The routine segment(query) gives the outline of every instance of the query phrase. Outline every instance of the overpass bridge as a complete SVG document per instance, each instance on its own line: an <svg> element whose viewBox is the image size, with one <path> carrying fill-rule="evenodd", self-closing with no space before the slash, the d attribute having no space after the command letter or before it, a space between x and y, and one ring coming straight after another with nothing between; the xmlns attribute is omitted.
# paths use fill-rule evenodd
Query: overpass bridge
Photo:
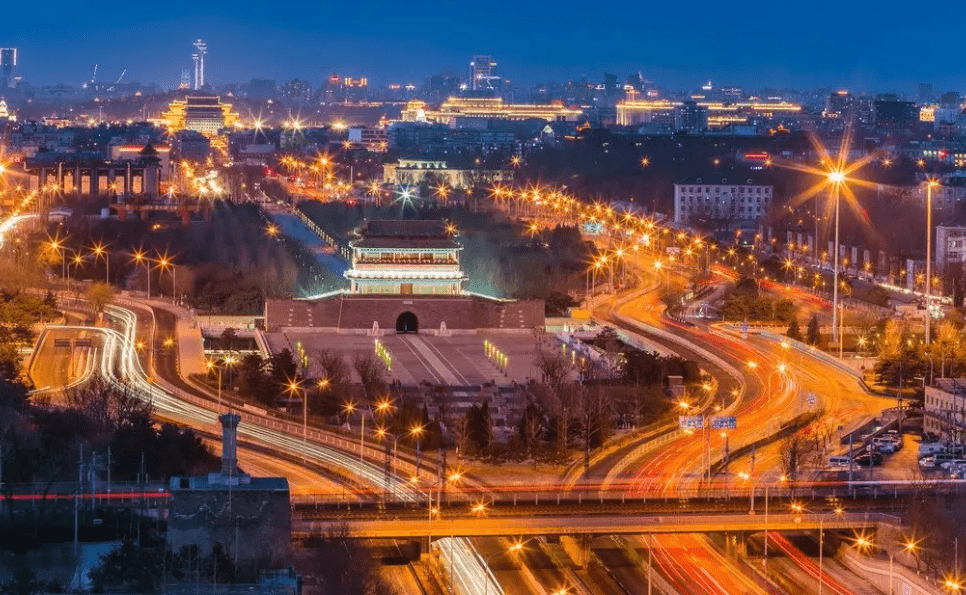
<svg viewBox="0 0 966 595"><path fill-rule="evenodd" d="M310 537L344 533L351 537L366 539L430 539L434 537L565 536L586 536L636 534L701 533L739 533L748 534L766 531L786 532L820 530L851 530L859 532L873 532L881 526L899 526L899 517L879 512L845 513L820 513L753 515L745 513L634 515L615 514L597 515L546 515L484 518L467 515L437 519L401 519L392 517L348 520L343 518L314 519L293 519L293 533L296 538L306 539Z"/></svg>

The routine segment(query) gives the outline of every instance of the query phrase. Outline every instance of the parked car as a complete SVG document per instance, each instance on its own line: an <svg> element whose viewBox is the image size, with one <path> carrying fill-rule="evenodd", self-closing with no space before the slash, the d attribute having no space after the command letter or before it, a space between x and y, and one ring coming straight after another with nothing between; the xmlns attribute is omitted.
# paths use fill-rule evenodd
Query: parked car
<svg viewBox="0 0 966 595"><path fill-rule="evenodd" d="M874 466L882 465L883 459L881 454L877 452L870 452L858 455L854 458L854 462L857 467L868 467L870 463Z"/></svg>

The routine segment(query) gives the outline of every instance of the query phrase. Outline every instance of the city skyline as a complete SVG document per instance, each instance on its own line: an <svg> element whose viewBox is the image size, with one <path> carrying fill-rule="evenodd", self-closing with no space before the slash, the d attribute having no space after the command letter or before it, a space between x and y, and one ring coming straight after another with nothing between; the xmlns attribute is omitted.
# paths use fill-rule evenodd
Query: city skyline
<svg viewBox="0 0 966 595"><path fill-rule="evenodd" d="M448 69L463 76L473 54L493 55L500 66L499 74L519 84L599 78L606 71L622 77L639 72L665 88L694 89L711 78L716 84L778 88L842 87L856 91L913 93L918 82L932 83L938 91L962 87L961 77L955 75L953 37L937 32L927 38L917 33L927 17L913 12L897 24L884 22L893 16L879 4L864 1L843 7L834 19L826 14L800 14L779 8L763 14L740 12L715 4L701 4L685 18L672 6L616 7L603 19L568 9L566 2L552 12L541 6L514 6L502 1L481 17L457 6L442 15L423 3L400 5L372 1L361 5L305 8L298 3L284 3L269 10L253 3L237 3L227 15L218 9L181 2L171 3L149 28L129 24L129 15L108 13L85 21L36 21L26 6L12 7L8 23L17 23L17 28L0 29L0 46L20 48L18 72L33 85L80 84L90 79L94 63L102 80L114 79L126 68L125 80L176 88L182 71L192 67L191 44L200 37L210 44L206 77L215 85L261 78L284 80L298 77L317 83L333 73L367 77L374 83L421 83L429 75ZM888 29L892 41L884 46L870 44L868 33ZM611 17L618 12L622 23L640 23L639 27L612 28ZM360 22L359 15L381 15L378 21Z"/></svg>

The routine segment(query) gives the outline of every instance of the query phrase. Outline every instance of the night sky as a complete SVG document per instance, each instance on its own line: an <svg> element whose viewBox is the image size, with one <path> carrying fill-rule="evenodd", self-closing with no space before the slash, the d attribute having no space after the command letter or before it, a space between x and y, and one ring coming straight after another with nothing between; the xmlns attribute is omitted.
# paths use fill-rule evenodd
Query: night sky
<svg viewBox="0 0 966 595"><path fill-rule="evenodd" d="M966 6L955 2L925 10L907 2L855 0L834 3L659 1L585 3L490 0L483 2L405 0L399 1L303 2L234 0L230 13L207 2L177 0L92 3L52 0L40 3L19 2L5 7L0 25L0 45L20 48L20 71L32 84L79 83L89 79L94 63L99 63L98 80L114 79L127 66L126 80L176 86L182 69L191 69L191 42L200 37L209 43L207 70L209 83L243 82L253 78L306 78L316 84L327 75L368 76L371 83L422 82L425 76L448 68L462 74L472 54L494 55L501 75L521 83L588 77L597 81L605 71L624 76L634 71L671 88L693 88L710 78L717 84L782 87L840 86L856 90L913 92L917 82L932 82L937 92L963 89L959 34Z"/></svg>

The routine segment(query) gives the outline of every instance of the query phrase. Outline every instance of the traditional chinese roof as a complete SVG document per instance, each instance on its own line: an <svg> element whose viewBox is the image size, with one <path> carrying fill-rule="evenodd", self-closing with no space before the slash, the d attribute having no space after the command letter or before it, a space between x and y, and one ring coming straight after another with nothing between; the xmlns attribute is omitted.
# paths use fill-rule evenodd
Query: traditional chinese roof
<svg viewBox="0 0 966 595"><path fill-rule="evenodd" d="M373 220L364 222L358 232L362 238L351 243L352 247L361 248L386 249L396 248L403 249L420 249L451 250L460 249L460 244L455 241L447 230L446 222L439 220Z"/></svg>

